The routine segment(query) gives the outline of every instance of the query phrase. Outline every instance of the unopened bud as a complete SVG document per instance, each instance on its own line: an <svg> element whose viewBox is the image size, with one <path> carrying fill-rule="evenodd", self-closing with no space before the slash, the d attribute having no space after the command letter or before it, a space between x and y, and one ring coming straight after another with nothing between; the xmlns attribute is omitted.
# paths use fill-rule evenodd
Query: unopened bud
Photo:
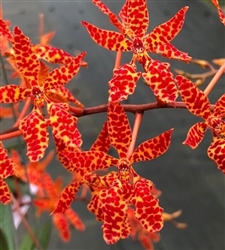
<svg viewBox="0 0 225 250"><path fill-rule="evenodd" d="M192 61L191 62L196 64L202 67L203 68L209 68L209 63L207 61L198 59L192 59Z"/></svg>

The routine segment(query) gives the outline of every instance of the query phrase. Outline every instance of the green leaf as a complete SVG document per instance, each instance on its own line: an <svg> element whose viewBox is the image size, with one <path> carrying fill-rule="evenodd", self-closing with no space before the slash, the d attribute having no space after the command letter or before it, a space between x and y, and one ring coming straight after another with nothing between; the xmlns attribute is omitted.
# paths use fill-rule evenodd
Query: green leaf
<svg viewBox="0 0 225 250"><path fill-rule="evenodd" d="M34 250L35 248L35 244L34 244L32 239L31 238L29 234L26 234L25 237L24 237L19 249L21 250L25 250L29 249L30 250Z"/></svg>
<svg viewBox="0 0 225 250"><path fill-rule="evenodd" d="M2 229L0 229L0 249L9 250L10 250L8 246L7 239L4 232L3 233Z"/></svg>
<svg viewBox="0 0 225 250"><path fill-rule="evenodd" d="M0 203L0 227L4 236L5 239L7 243L7 248L6 249L16 249L14 245L14 237L13 239L14 232L13 228L14 228L12 219L12 215L11 206L9 205L4 205ZM0 244L4 244L2 242L2 237L0 237L1 241L0 241L1 243ZM0 249L4 249L6 248L0 248Z"/></svg>
<svg viewBox="0 0 225 250"><path fill-rule="evenodd" d="M49 242L51 234L51 221L47 222L38 230L36 230L32 229L32 230L37 238L40 244L42 250L47 250L47 249ZM26 233L25 237L24 237L19 249L21 250L25 250L29 249L30 250L34 250L36 246L28 233L27 235Z"/></svg>
<svg viewBox="0 0 225 250"><path fill-rule="evenodd" d="M43 250L47 250L47 249L50 239L52 227L52 225L51 221L47 222L46 222L43 227L39 230L38 236L40 243L41 246Z"/></svg>

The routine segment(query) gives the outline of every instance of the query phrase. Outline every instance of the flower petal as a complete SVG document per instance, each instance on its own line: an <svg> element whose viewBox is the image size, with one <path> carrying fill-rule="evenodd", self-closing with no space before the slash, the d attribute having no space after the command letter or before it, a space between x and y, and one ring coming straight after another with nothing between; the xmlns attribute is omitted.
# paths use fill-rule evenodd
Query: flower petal
<svg viewBox="0 0 225 250"><path fill-rule="evenodd" d="M14 29L14 33L13 48L15 54L15 58L16 64L21 74L27 79L31 86L37 86L38 84L38 79L40 68L40 63L37 56L32 50L32 46L29 38L23 34L23 33L19 28L17 25Z"/></svg>
<svg viewBox="0 0 225 250"><path fill-rule="evenodd" d="M71 234L70 236L69 225L64 215L59 213L55 214L53 214L52 219L53 219L53 223L54 223L56 227L59 232L61 238L64 242L68 242L70 238Z"/></svg>
<svg viewBox="0 0 225 250"><path fill-rule="evenodd" d="M100 151L106 153L107 153L109 149L111 144L110 143L110 142L108 134L108 128L107 123L106 121L103 125L102 129L94 143L92 145L90 149L90 151Z"/></svg>
<svg viewBox="0 0 225 250"><path fill-rule="evenodd" d="M27 155L30 161L32 162L36 162L40 160L44 155L45 151L48 146L49 139L49 135L47 129L47 124L44 119L42 115L38 109L33 109L33 111L20 122L19 128L23 134L25 140L27 145Z"/></svg>
<svg viewBox="0 0 225 250"><path fill-rule="evenodd" d="M177 83L182 100L184 101L187 108L191 113L202 118L206 120L210 115L211 114L210 109L210 103L208 97L189 80L186 78L180 75L179 75L175 78Z"/></svg>
<svg viewBox="0 0 225 250"><path fill-rule="evenodd" d="M0 178L0 202L4 204L5 205L10 203L11 199L11 193L9 188L7 184L4 180Z"/></svg>
<svg viewBox="0 0 225 250"><path fill-rule="evenodd" d="M145 37L146 41L147 50L152 51L150 52L155 52L159 45L163 44L167 44L175 38L178 34L182 28L184 23L185 17L185 15L189 7L187 6L181 9L170 19L166 22L161 24L152 30L152 32Z"/></svg>
<svg viewBox="0 0 225 250"><path fill-rule="evenodd" d="M121 33L124 33L124 28L122 24L119 20L117 16L103 3L99 0L92 0L92 3L98 7L102 12L108 16L111 23L115 25L115 27L117 27Z"/></svg>
<svg viewBox="0 0 225 250"><path fill-rule="evenodd" d="M57 204L55 209L54 210L51 214L59 213L63 213L63 214L70 208L71 204L75 198L78 191L80 187L83 183L83 181L76 181L71 183L64 188L60 196Z"/></svg>
<svg viewBox="0 0 225 250"><path fill-rule="evenodd" d="M175 59L183 61L187 63L193 58L189 56L188 53L186 53L182 51L179 50L171 44L167 43L168 44L160 44L156 49L154 52L163 56L169 59Z"/></svg>
<svg viewBox="0 0 225 250"><path fill-rule="evenodd" d="M211 0L212 2L215 6L217 8L219 17L222 23L225 25L225 16L221 8L220 8L218 0Z"/></svg>
<svg viewBox="0 0 225 250"><path fill-rule="evenodd" d="M183 143L184 144L189 146L193 149L194 149L199 145L203 138L207 128L207 126L205 122L198 122L191 127L188 132L187 137Z"/></svg>
<svg viewBox="0 0 225 250"><path fill-rule="evenodd" d="M123 200L122 195L122 184L117 180L118 181L113 184L113 186L108 189L103 189L105 190L100 191L99 196L100 194L102 207L102 211L104 214L104 222L102 226L103 232L103 237L106 243L109 244L115 244L122 236L124 221L126 219L127 215L127 205L125 201Z"/></svg>
<svg viewBox="0 0 225 250"><path fill-rule="evenodd" d="M31 90L26 88L23 88L19 86L15 85L8 85L0 87L0 103L12 103L21 101L25 99L29 96L31 95Z"/></svg>
<svg viewBox="0 0 225 250"><path fill-rule="evenodd" d="M73 152L69 154L68 153L68 157L74 165L73 166L74 171L73 172L81 173L85 173L90 172L97 170L101 170L106 169L111 166L117 166L118 164L118 159L116 159L110 156L103 152L99 151L83 151L81 152Z"/></svg>
<svg viewBox="0 0 225 250"><path fill-rule="evenodd" d="M74 97L72 93L68 89L63 86L60 86L56 88L58 89L52 89L48 91L45 92L45 94L51 101L56 102L67 102L65 103L71 102L75 104L77 106L81 108L83 108L84 107L82 103L77 99Z"/></svg>
<svg viewBox="0 0 225 250"><path fill-rule="evenodd" d="M146 67L146 72L148 73L142 73L142 75L145 80L147 84L152 90L157 99L165 103L174 103L176 99L178 96L178 91L175 82L173 78L173 74L170 71L170 65L167 63L163 63L159 61L155 60L151 60Z"/></svg>
<svg viewBox="0 0 225 250"><path fill-rule="evenodd" d="M44 89L47 90L56 89L60 86L62 86L69 82L78 72L80 68L80 64L82 59L86 54L86 52L83 52L78 55L79 56L74 57L72 61L67 64L55 69L51 71L46 79L45 78L44 85Z"/></svg>
<svg viewBox="0 0 225 250"><path fill-rule="evenodd" d="M0 35L2 35L2 36L7 38L10 42L11 41L13 40L13 36L9 29L7 22L4 20L0 19Z"/></svg>
<svg viewBox="0 0 225 250"><path fill-rule="evenodd" d="M219 170L220 169L225 175L225 142L224 138L219 137L215 136L214 136L213 140L209 147L207 151L208 157L216 163Z"/></svg>
<svg viewBox="0 0 225 250"><path fill-rule="evenodd" d="M116 32L107 30L101 29L87 22L83 21L82 22L82 23L87 30L92 39L99 45L106 48L106 49L114 51L131 51L132 42L126 38L125 39L124 35Z"/></svg>
<svg viewBox="0 0 225 250"><path fill-rule="evenodd" d="M118 103L109 103L108 110L108 132L111 143L112 146L116 149L118 153L120 158L126 158L128 148L131 142L131 139L132 135L130 126L128 118L122 106Z"/></svg>
<svg viewBox="0 0 225 250"><path fill-rule="evenodd" d="M215 105L215 107L213 111L213 115L216 117L224 117L225 115L225 94L223 94L218 100Z"/></svg>
<svg viewBox="0 0 225 250"><path fill-rule="evenodd" d="M85 226L82 221L79 217L77 213L73 210L72 209L68 209L67 211L66 209L65 215L67 219L71 224L72 225L78 230L83 231L85 230Z"/></svg>
<svg viewBox="0 0 225 250"><path fill-rule="evenodd" d="M72 146L73 148L74 144L77 147L81 146L82 142L81 135L77 128L77 118L73 116L69 113L69 108L68 104L64 103L49 103L47 107L48 112L50 116L49 118L49 122L52 128L52 132L55 137L63 141L64 142L66 147Z"/></svg>
<svg viewBox="0 0 225 250"><path fill-rule="evenodd" d="M14 174L15 168L16 168L15 164L8 155L8 151L4 148L2 143L0 140L0 178L4 179Z"/></svg>
<svg viewBox="0 0 225 250"><path fill-rule="evenodd" d="M124 64L114 71L113 77L108 83L108 84L110 88L108 101L111 102L119 102L127 99L129 95L133 94L135 90L137 81L138 81L141 75L141 72L136 72L136 66L134 65L128 64Z"/></svg>
<svg viewBox="0 0 225 250"><path fill-rule="evenodd" d="M140 144L133 153L130 157L129 160L131 163L136 162L142 161L146 161L154 159L160 156L165 153L168 149L171 142L171 138L173 130L174 129L171 129L161 134L154 138L148 140Z"/></svg>
<svg viewBox="0 0 225 250"><path fill-rule="evenodd" d="M147 5L147 1L145 0L129 0L128 3L126 15L127 15L127 24L130 30L132 31L133 37L142 37L147 31L149 23L149 17Z"/></svg>
<svg viewBox="0 0 225 250"><path fill-rule="evenodd" d="M135 183L135 191L132 199L132 203L136 208L134 214L135 216L146 230L149 232L155 232L160 231L163 226L163 218L162 216L163 210L159 205L158 199L157 199L151 194L152 182L142 178L140 180Z"/></svg>

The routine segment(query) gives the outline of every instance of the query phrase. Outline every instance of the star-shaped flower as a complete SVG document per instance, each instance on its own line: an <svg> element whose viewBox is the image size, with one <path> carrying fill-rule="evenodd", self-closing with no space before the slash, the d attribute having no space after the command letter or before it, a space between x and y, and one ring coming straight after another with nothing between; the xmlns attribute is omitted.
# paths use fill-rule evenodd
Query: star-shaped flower
<svg viewBox="0 0 225 250"><path fill-rule="evenodd" d="M117 159L100 151L88 151L74 152L70 159L73 164L74 172L84 173L107 168L110 166L116 166L118 170L119 178L115 180L113 184L107 189L102 189L98 195L98 200L100 199L102 219L104 221L103 226L103 237L108 244L112 244L116 242L121 238L129 237L129 227L127 227L127 217L126 210L128 205L134 205L136 208L135 214L143 226L149 231L155 231L160 230L163 224L162 217L159 215L162 214L162 209L158 206L158 202L151 193L152 186L152 182L138 176L133 170L132 165L135 162L151 160L157 158L167 151L170 144L172 131L173 129L167 131L152 139L146 141L139 145L130 157L127 157L128 148L131 142L131 131L128 119L122 107L119 103L110 103L108 110L108 118L107 122L108 126L108 132L111 144L117 151L120 158Z"/></svg>
<svg viewBox="0 0 225 250"><path fill-rule="evenodd" d="M108 16L110 20L120 31L120 33L112 31L101 29L83 20L82 23L86 28L92 39L101 46L113 51L125 51L123 52L132 51L133 53L133 61L137 60L144 65L149 56L148 56L147 52L158 53L170 59L177 59L188 62L192 59L186 53L182 52L169 43L178 35L183 25L186 11L188 10L188 6L183 8L174 16L171 19L155 28L150 34L146 34L149 23L149 17L146 0L127 0L119 13L121 19L121 23L116 15L109 10L108 7L98 0L91 1L104 13ZM130 38L129 40L126 35Z"/></svg>
<svg viewBox="0 0 225 250"><path fill-rule="evenodd" d="M45 211L52 212L55 207L55 205L57 202L59 197L62 190L62 179L58 178L54 183L50 176L46 173L43 177L42 182L42 184L45 188L45 195L40 195L36 198L34 200L34 204L37 208L37 215L39 216ZM58 213L53 215L52 218L53 222L59 233L62 240L67 242L70 238L70 233L69 226L70 224L76 228L78 230L82 231L86 228L85 227L83 223L75 211L70 208L65 212L65 214Z"/></svg>
<svg viewBox="0 0 225 250"><path fill-rule="evenodd" d="M225 94L221 96L215 105L213 112L210 111L210 103L208 97L189 80L184 77L179 75L176 78L177 83L182 99L185 103L187 108L191 113L204 119L204 122L199 122L195 124L189 129L186 140L182 143L189 146L194 149L197 147L202 140L207 129L211 130L214 138L208 150L208 156L217 163L219 169L225 173L225 159L224 155L225 135L225 123L223 119L225 114Z"/></svg>
<svg viewBox="0 0 225 250"><path fill-rule="evenodd" d="M0 103L11 103L21 101L28 97L31 97L34 103L34 108L32 112L20 122L19 128L22 132L26 141L28 149L27 155L31 161L37 161L43 157L45 150L48 145L48 136L47 127L48 125L44 119L40 108L44 107L45 100L48 104L47 110L50 115L50 125L54 127L55 134L58 138L64 133L63 137L67 141L64 143L69 144L75 136L71 134L76 130L75 125L77 118L70 116L68 105L65 103L58 103L54 104L49 100L48 91L55 90L59 91L68 81L72 79L79 70L81 59L85 56L85 52L79 54L74 60L67 64L55 69L48 73L44 64L40 62L38 57L32 50L32 46L28 37L27 38L17 26L14 30L13 47L16 64L22 75L26 78L28 86L26 89L16 85L9 85L0 87ZM54 121L58 116L60 119Z"/></svg>

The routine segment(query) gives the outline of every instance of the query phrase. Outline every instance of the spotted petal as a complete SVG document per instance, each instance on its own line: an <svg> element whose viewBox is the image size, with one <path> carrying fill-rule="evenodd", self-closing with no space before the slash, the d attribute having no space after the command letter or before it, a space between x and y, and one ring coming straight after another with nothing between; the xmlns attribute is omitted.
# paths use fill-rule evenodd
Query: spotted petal
<svg viewBox="0 0 225 250"><path fill-rule="evenodd" d="M81 220L78 215L74 210L70 209L68 209L67 211L66 209L65 215L67 219L68 221L69 219L70 224L74 226L77 230L83 231L85 230L85 226Z"/></svg>
<svg viewBox="0 0 225 250"><path fill-rule="evenodd" d="M83 21L82 22L82 23L87 30L92 39L98 44L103 47L104 47L109 50L116 51L131 51L132 42L126 38L125 39L124 35L117 32L101 29L87 22Z"/></svg>
<svg viewBox="0 0 225 250"><path fill-rule="evenodd" d="M111 166L117 166L118 164L118 159L116 159L100 151L84 151L80 152L73 152L69 154L68 153L68 157L74 165L73 167L74 169L73 173L74 172L80 173L84 173L91 172L97 170L101 170L106 169Z"/></svg>
<svg viewBox="0 0 225 250"><path fill-rule="evenodd" d="M116 149L118 153L120 158L126 158L128 148L131 142L131 139L132 135L130 126L128 118L124 111L123 107L118 103L109 103L108 112L108 132L111 143L112 146Z"/></svg>
<svg viewBox="0 0 225 250"><path fill-rule="evenodd" d="M187 137L183 143L184 144L189 146L193 149L194 149L199 145L203 138L206 130L207 128L207 126L205 122L198 122L191 127L188 132Z"/></svg>
<svg viewBox="0 0 225 250"><path fill-rule="evenodd" d="M186 7L184 7L175 14L171 19L164 23L158 26L149 34L144 37L144 41L145 47L148 51L162 54L162 55L171 59L179 59L187 62L191 60L191 57L190 57L185 53L178 50L173 46L169 43L169 42L175 38L182 28L184 23L185 15L188 9L187 5Z"/></svg>
<svg viewBox="0 0 225 250"><path fill-rule="evenodd" d="M4 180L0 178L0 202L4 204L5 205L9 203L10 203L11 199L10 190L7 184Z"/></svg>
<svg viewBox="0 0 225 250"><path fill-rule="evenodd" d="M70 238L71 234L70 236L69 225L64 215L59 213L55 214L53 214L52 219L53 219L53 223L54 223L56 227L59 232L60 236L63 241L68 242Z"/></svg>
<svg viewBox="0 0 225 250"><path fill-rule="evenodd" d="M81 108L83 108L84 107L82 103L77 99L74 97L72 93L68 89L63 86L60 86L56 88L58 89L52 89L48 91L45 92L45 94L51 101L56 102L71 102L75 104L77 106Z"/></svg>
<svg viewBox="0 0 225 250"><path fill-rule="evenodd" d="M146 40L148 48L150 51L154 52L159 45L159 44L168 43L174 39L178 34L182 28L184 23L185 17L185 15L189 7L187 6L181 9L170 19L166 22L161 24L152 30L151 33L146 36Z"/></svg>
<svg viewBox="0 0 225 250"><path fill-rule="evenodd" d="M126 219L127 213L127 206L126 202L122 199L122 189L121 184L117 179L117 182L113 184L112 188L101 190L99 196L100 194L102 205L102 210L104 214L104 222L102 227L103 231L103 237L106 243L109 244L115 244L122 236L124 221Z"/></svg>
<svg viewBox="0 0 225 250"><path fill-rule="evenodd" d="M96 5L101 11L109 17L110 22L116 26L120 31L122 33L124 33L124 29L122 24L114 13L103 3L99 0L92 0L92 3Z"/></svg>
<svg viewBox="0 0 225 250"><path fill-rule="evenodd" d="M33 109L33 111L26 117L20 122L19 128L23 134L25 140L27 145L27 155L30 161L32 162L36 162L40 160L44 155L45 151L48 146L49 136L47 129L47 124L44 119L42 115L38 109Z"/></svg>
<svg viewBox="0 0 225 250"><path fill-rule="evenodd" d="M97 220L99 221L103 221L104 219L104 214L103 214L101 206L102 206L102 203L99 195L98 192L94 192L92 195L92 197L87 207L89 211L95 215Z"/></svg>
<svg viewBox="0 0 225 250"><path fill-rule="evenodd" d="M163 226L163 219L162 214L163 210L159 205L158 199L157 199L151 194L152 182L149 181L145 179L141 179L135 183L135 191L132 199L132 203L135 207L136 208L134 214L135 216L146 230L149 232L155 232L160 231Z"/></svg>
<svg viewBox="0 0 225 250"><path fill-rule="evenodd" d="M224 158L225 152L225 142L224 138L219 137L215 136L214 136L213 140L209 147L207 151L208 157L216 163L219 170L220 169L225 175L225 156Z"/></svg>
<svg viewBox="0 0 225 250"><path fill-rule="evenodd" d="M224 117L225 115L225 94L223 94L216 103L215 106L214 110L213 111L213 115L216 117Z"/></svg>
<svg viewBox="0 0 225 250"><path fill-rule="evenodd" d="M173 74L170 71L170 67L168 63L163 63L159 61L155 60L151 60L146 67L146 72L148 73L142 73L142 75L145 80L147 84L152 90L157 99L165 103L174 103L178 95L178 91L175 82L173 78Z"/></svg>
<svg viewBox="0 0 225 250"><path fill-rule="evenodd" d="M9 158L8 153L6 149L5 150L1 141L0 144L0 178L4 179L14 174L15 168L15 163Z"/></svg>
<svg viewBox="0 0 225 250"><path fill-rule="evenodd" d="M127 24L129 28L132 32L133 33L133 37L142 37L147 31L149 23L149 18L147 5L147 1L145 0L130 0L129 2L128 0L127 14L126 12L127 18Z"/></svg>
<svg viewBox="0 0 225 250"><path fill-rule="evenodd" d="M81 135L78 130L76 125L77 123L77 118L73 116L69 113L69 109L68 104L64 103L49 103L47 107L48 112L50 116L49 119L50 124L52 128L53 135L57 138L62 140L65 144L67 146L71 146L73 147L74 145L79 146L77 145L81 146L82 142Z"/></svg>
<svg viewBox="0 0 225 250"><path fill-rule="evenodd" d="M174 59L183 61L187 63L193 58L189 56L188 53L186 53L177 49L177 48L172 45L168 43L169 44L162 44L158 46L154 52L163 56L169 59Z"/></svg>
<svg viewBox="0 0 225 250"><path fill-rule="evenodd" d="M82 59L86 54L86 52L82 52L70 62L67 64L55 69L51 71L46 79L45 78L44 85L44 89L47 90L56 89L60 86L62 86L69 82L78 72L80 68L80 64Z"/></svg>
<svg viewBox="0 0 225 250"><path fill-rule="evenodd" d="M103 125L102 129L94 143L92 145L90 149L90 151L99 151L107 153L110 147L110 142L108 134L108 128L107 123L106 121Z"/></svg>
<svg viewBox="0 0 225 250"><path fill-rule="evenodd" d="M208 98L201 90L196 87L196 85L189 80L184 77L180 75L178 75L177 77L176 75L176 80L179 90L182 100L184 101L187 108L191 113L202 118L206 120L210 115L211 114L210 109L210 103Z"/></svg>
<svg viewBox="0 0 225 250"><path fill-rule="evenodd" d="M221 8L220 8L218 0L211 0L212 2L215 6L217 8L219 17L222 23L225 25L225 16Z"/></svg>
<svg viewBox="0 0 225 250"><path fill-rule="evenodd" d="M40 63L37 56L32 50L32 46L29 38L23 34L23 33L17 26L14 28L14 32L13 49L15 54L15 58L16 64L21 74L27 79L31 86L37 86L38 84L38 79L40 68Z"/></svg>
<svg viewBox="0 0 225 250"><path fill-rule="evenodd" d="M119 102L127 99L129 95L133 94L135 90L137 81L138 81L141 75L141 72L136 72L136 66L134 65L128 64L124 64L114 71L113 77L108 83L108 84L110 88L108 101L111 102Z"/></svg>
<svg viewBox="0 0 225 250"><path fill-rule="evenodd" d="M32 94L30 89L20 87L16 85L7 85L5 86L0 87L0 103L12 103L21 101L25 99Z"/></svg>
<svg viewBox="0 0 225 250"><path fill-rule="evenodd" d="M71 205L76 196L76 194L80 187L83 183L83 181L75 181L77 182L73 182L65 187L60 196L57 204L56 207L52 213L53 214L58 213L62 213L64 214Z"/></svg>
<svg viewBox="0 0 225 250"><path fill-rule="evenodd" d="M171 137L172 135L173 129L171 129L161 134L154 138L148 140L140 144L133 153L130 157L130 162L133 162L146 161L154 159L160 156L165 153L168 149L171 141Z"/></svg>
<svg viewBox="0 0 225 250"><path fill-rule="evenodd" d="M13 40L13 36L9 29L7 22L4 20L0 19L0 35L2 35L2 36L7 38L10 42L11 41Z"/></svg>

